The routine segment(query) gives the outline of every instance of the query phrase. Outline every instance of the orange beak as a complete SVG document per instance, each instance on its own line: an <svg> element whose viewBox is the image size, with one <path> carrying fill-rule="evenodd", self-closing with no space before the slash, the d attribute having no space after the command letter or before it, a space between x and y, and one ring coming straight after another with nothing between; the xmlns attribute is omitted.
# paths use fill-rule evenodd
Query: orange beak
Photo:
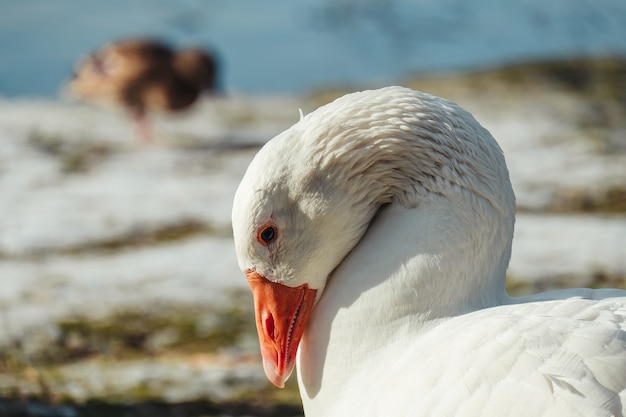
<svg viewBox="0 0 626 417"><path fill-rule="evenodd" d="M253 293L254 299L256 323L260 344L264 370L269 380L281 389L293 370L298 346L314 303L317 290L309 289L306 284L294 288L270 281L253 270L247 270L246 276Z"/></svg>

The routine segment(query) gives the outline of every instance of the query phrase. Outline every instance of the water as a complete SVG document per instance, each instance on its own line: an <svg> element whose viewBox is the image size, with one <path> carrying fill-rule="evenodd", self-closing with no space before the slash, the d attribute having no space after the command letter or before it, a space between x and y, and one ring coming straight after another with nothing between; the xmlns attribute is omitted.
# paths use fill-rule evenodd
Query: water
<svg viewBox="0 0 626 417"><path fill-rule="evenodd" d="M534 59L580 56L626 55L626 0L478 0L471 2L463 0L270 0L261 2L254 0L189 0L172 2L168 0L54 0L0 0L0 96L54 96L70 74L77 58L109 40L135 35L159 37L176 44L202 44L217 50L222 62L222 84L226 90L252 93L299 92L322 86L356 83L384 84L417 72L452 71L472 69Z"/></svg>

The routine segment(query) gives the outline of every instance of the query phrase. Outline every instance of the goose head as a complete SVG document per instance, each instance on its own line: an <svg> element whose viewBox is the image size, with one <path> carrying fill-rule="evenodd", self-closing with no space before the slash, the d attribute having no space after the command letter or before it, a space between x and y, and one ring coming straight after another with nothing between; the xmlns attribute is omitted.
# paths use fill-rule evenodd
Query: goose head
<svg viewBox="0 0 626 417"><path fill-rule="evenodd" d="M339 184L323 181L321 177L309 170L317 171L311 161L291 159L288 152L283 152L280 137L276 141L268 143L250 166L236 193L233 211L233 227L240 268L244 271L254 295L257 330L260 338L264 368L267 376L277 387L282 387L293 370L298 344L313 306L321 295L331 272L361 236L373 209L365 204L357 205L347 197ZM288 133L283 138L288 141L299 140ZM262 179L255 172L262 173Z"/></svg>
<svg viewBox="0 0 626 417"><path fill-rule="evenodd" d="M494 225L494 243L501 263L508 263L514 215L514 199L502 153L492 137L465 111L448 101L401 87L388 87L383 89L350 94L316 110L267 143L252 160L235 194L232 215L234 239L239 265L246 276L254 296L256 320L265 372L269 380L280 388L294 369L296 354L310 314L322 297L328 281L337 267L359 243L378 212L388 204L400 204L406 207L418 207L433 196L446 198L464 217L482 216L483 220ZM486 279L503 280L504 276Z"/></svg>

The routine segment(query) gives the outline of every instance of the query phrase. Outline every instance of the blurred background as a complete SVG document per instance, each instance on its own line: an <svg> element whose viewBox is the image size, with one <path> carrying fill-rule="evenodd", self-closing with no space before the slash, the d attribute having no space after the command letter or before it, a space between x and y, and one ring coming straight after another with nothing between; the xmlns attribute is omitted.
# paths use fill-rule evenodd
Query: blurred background
<svg viewBox="0 0 626 417"><path fill-rule="evenodd" d="M282 392L267 382L260 363L250 295L236 263L230 227L231 198L251 158L264 143L299 119L298 108L308 112L347 92L399 83L451 99L471 111L501 144L506 156L519 206L507 287L514 296L566 286L626 287L626 2L619 0L482 0L469 3L461 0L305 0L301 1L111 0L0 0L0 416L302 416L295 377ZM120 99L104 107L72 97L67 86L83 59L108 42L149 36L175 48L202 47L216 59L216 86L181 112L149 111L152 137L141 139L133 129L138 110Z"/></svg>
<svg viewBox="0 0 626 417"><path fill-rule="evenodd" d="M186 0L173 3L165 0L96 1L60 0L53 3L45 0L16 1L2 0L0 23L0 92L5 96L54 96L80 56L110 41L131 36L152 36L182 45L195 44L216 48L223 63L223 84L226 90L249 93L278 92L283 93L306 92L314 88L357 83L389 83L414 74L474 70L533 60L579 57L601 57L626 54L626 6L622 0L516 0L505 4L496 0L482 0L470 3L460 0L427 1L389 0L305 0L297 2L275 0L261 3L249 0L235 2Z"/></svg>

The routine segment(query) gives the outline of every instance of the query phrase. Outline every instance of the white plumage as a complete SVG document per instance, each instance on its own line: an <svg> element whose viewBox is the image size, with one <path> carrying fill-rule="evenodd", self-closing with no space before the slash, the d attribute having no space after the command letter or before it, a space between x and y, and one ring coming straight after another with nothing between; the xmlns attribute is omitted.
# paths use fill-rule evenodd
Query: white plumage
<svg viewBox="0 0 626 417"><path fill-rule="evenodd" d="M623 416L626 411L626 291L581 289L546 293L514 300L505 293L505 272L510 257L514 223L515 201L502 152L493 138L470 114L449 101L398 86L347 95L302 118L298 123L269 142L254 158L238 189L233 206L233 230L240 267L248 276L255 298L257 323L266 374L279 387L289 376L298 342L298 378L306 416Z"/></svg>

